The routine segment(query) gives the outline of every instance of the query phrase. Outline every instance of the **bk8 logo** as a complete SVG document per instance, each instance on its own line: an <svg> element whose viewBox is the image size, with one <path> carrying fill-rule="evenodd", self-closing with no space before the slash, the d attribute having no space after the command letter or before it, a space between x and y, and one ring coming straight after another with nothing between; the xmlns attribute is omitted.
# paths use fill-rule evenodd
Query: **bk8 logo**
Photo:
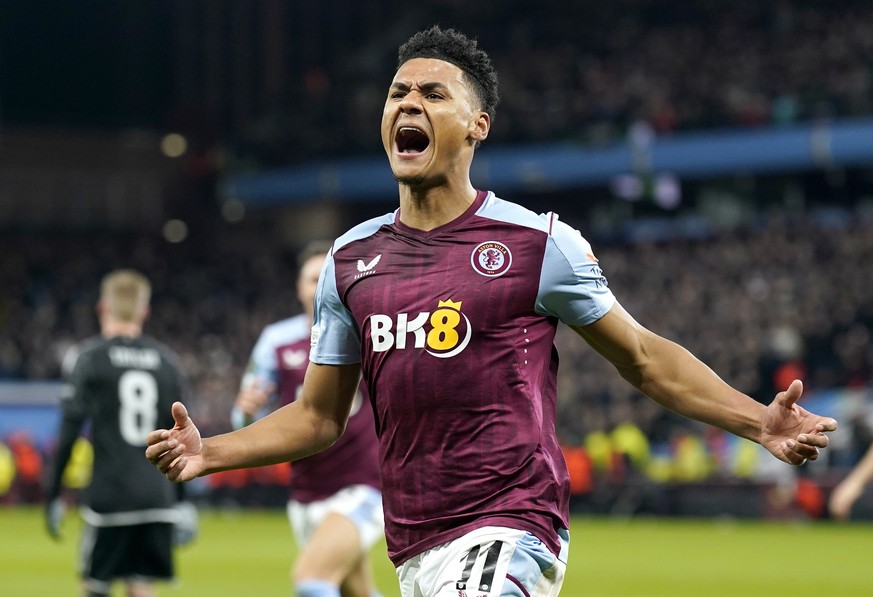
<svg viewBox="0 0 873 597"><path fill-rule="evenodd" d="M370 334L374 352L385 352L392 348L407 349L410 333L412 336L412 348L425 349L428 354L438 358L449 358L455 356L464 350L470 341L472 329L469 319L461 312L462 302L455 302L449 299L439 301L436 310L432 312L421 312L411 320L408 313L397 313L396 322L390 315L376 314L370 316Z"/></svg>

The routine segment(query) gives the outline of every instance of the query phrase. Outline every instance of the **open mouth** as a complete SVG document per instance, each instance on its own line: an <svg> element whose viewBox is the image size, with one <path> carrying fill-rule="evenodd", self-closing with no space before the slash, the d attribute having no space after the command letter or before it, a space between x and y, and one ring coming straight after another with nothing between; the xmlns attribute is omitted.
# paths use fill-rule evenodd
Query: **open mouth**
<svg viewBox="0 0 873 597"><path fill-rule="evenodd" d="M421 130L415 127L403 126L398 129L395 138L396 147L398 152L404 154L418 154L426 150L429 145L430 141L427 135Z"/></svg>

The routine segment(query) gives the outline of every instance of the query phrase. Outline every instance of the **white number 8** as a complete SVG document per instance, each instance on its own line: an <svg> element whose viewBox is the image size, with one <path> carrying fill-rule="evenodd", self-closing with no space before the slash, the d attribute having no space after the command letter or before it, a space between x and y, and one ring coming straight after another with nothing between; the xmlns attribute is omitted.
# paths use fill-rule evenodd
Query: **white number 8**
<svg viewBox="0 0 873 597"><path fill-rule="evenodd" d="M136 446L142 446L146 444L146 435L155 428L158 415L157 407L158 403L158 387L154 376L150 373L138 370L129 370L122 374L119 380L119 398L120 402L119 419L119 426L122 437L130 444Z"/></svg>

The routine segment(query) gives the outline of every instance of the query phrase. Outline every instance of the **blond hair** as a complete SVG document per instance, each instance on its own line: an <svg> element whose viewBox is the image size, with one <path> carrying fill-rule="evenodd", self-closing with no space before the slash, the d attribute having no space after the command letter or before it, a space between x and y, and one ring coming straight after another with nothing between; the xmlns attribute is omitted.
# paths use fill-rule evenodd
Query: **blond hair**
<svg viewBox="0 0 873 597"><path fill-rule="evenodd" d="M122 269L113 271L104 277L101 284L101 299L105 304L109 315L118 321L129 322L139 322L144 318L151 295L151 284L145 276L137 271L130 269Z"/></svg>

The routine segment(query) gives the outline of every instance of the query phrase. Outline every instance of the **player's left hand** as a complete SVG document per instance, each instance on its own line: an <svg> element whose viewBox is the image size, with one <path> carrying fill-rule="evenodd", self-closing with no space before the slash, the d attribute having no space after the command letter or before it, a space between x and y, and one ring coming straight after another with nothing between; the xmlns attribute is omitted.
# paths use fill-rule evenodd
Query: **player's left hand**
<svg viewBox="0 0 873 597"><path fill-rule="evenodd" d="M48 502L46 506L45 515L46 527L49 534L53 539L58 540L62 538L61 528L65 513L66 507L61 497L56 497Z"/></svg>
<svg viewBox="0 0 873 597"><path fill-rule="evenodd" d="M825 433L836 430L838 422L833 418L819 416L804 409L796 404L803 392L803 386L801 380L794 380L786 390L777 394L773 402L767 406L762 417L760 443L779 459L793 465L801 465L810 460L817 460L820 450L828 446L829 439Z"/></svg>

